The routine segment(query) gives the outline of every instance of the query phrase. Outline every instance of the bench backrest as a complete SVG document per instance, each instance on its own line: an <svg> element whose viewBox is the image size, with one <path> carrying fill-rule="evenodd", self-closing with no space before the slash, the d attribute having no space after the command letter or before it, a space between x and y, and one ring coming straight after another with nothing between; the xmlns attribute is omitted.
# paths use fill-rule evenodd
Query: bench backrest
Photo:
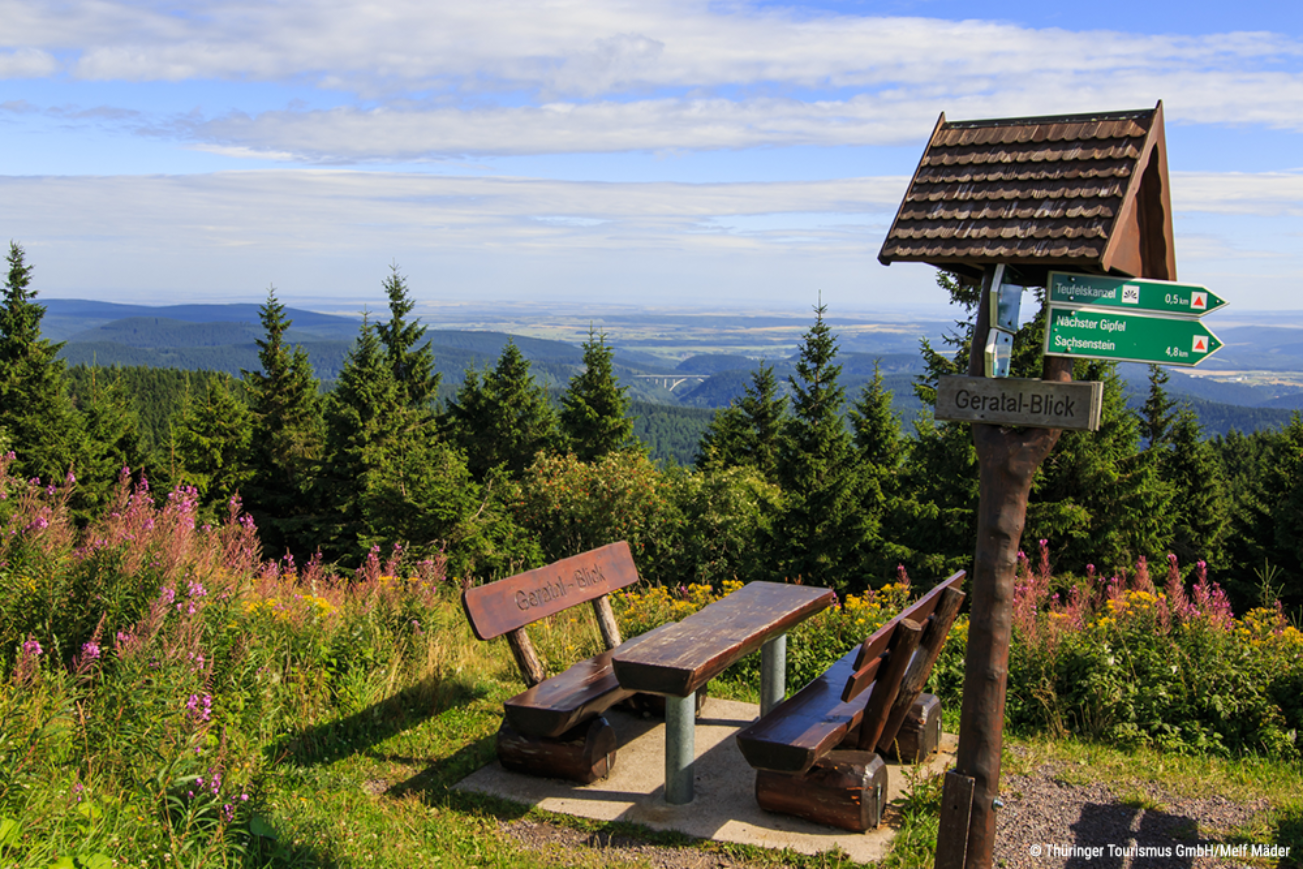
<svg viewBox="0 0 1303 869"><path fill-rule="evenodd" d="M944 580L909 607L883 625L866 639L860 647L855 664L855 673L848 677L842 697L843 702L847 702L859 694L873 682L884 655L900 622L904 619L923 626L935 610L946 589L953 588L958 591L967 573L961 570Z"/></svg>
<svg viewBox="0 0 1303 869"><path fill-rule="evenodd" d="M495 582L466 590L462 597L463 606L476 637L484 641L514 631L538 620L636 583L639 579L627 542L621 541Z"/></svg>

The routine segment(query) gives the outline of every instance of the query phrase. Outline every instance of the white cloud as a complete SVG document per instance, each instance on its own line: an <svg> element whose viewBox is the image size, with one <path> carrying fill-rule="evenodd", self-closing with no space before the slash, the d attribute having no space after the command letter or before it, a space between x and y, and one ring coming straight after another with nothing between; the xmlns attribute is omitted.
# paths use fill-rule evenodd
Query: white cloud
<svg viewBox="0 0 1303 869"><path fill-rule="evenodd" d="M848 223L867 213L893 212L907 181L902 177L777 184L580 183L518 178L467 178L406 174L274 170L197 176L0 178L0 234L25 244L39 272L38 286L75 294L89 286L114 292L169 294L184 286L188 295L259 294L267 284L322 297L359 296L376 283L380 267L394 259L429 283L474 293L476 298L526 298L535 293L558 299L626 292L652 298L699 302L707 298L773 299L798 286L835 291L848 275L875 272L880 237L833 225L839 214ZM736 230L713 221L720 215L766 216L766 231ZM831 216L813 227L806 214ZM897 269L890 279L905 280Z"/></svg>
<svg viewBox="0 0 1303 869"><path fill-rule="evenodd" d="M1173 173L1172 184L1173 210L1178 213L1186 212L1231 215L1254 215L1268 217L1303 216L1303 173L1265 172L1261 173Z"/></svg>
<svg viewBox="0 0 1303 869"><path fill-rule="evenodd" d="M1122 71L1193 71L1213 65L1259 69L1266 62L1296 59L1303 54L1299 41L1271 33L1234 33L1195 37L1029 28L1002 23L831 14L810 16L737 5L722 9L704 0L669 0L652 4L628 0L568 0L523 4L509 0L483 0L475 4L433 4L420 0L390 0L384 5L317 0L292 4L191 0L183 17L169 6L147 7L114 0L77 0L44 6L12 0L0 3L6 29L2 44L70 53L70 69L82 78L131 80L234 79L283 80L309 77L346 90L374 92L452 88L462 92L508 87L576 95L608 94L649 87L691 88L775 83L804 88L946 85L951 90L973 80L1016 80L1018 76L1112 75Z"/></svg>
<svg viewBox="0 0 1303 869"><path fill-rule="evenodd" d="M330 91L338 107L124 119L120 126L152 136L178 137L231 154L284 155L310 162L358 162L431 159L472 154L542 154L917 142L943 109L952 120L1147 107L1164 98L1169 123L1256 124L1303 132L1303 42L1280 34L1240 32L1195 37L1029 28L990 21L814 14L696 0L553 0L525 5L507 0L454 4L393 0L383 4L314 0L286 4L247 0L191 0L184 8L110 0L67 0L56 5L0 0L0 78L53 74L57 67L83 80L308 84Z"/></svg>
<svg viewBox="0 0 1303 869"><path fill-rule="evenodd" d="M184 176L0 178L0 235L28 246L41 289L84 295L87 288L170 297L180 288L194 296L257 298L269 282L301 296L365 298L388 261L396 260L444 298L467 292L475 298L537 298L621 301L808 301L800 294L821 289L838 305L929 303L934 292L929 269L878 267L876 254L908 180L901 176L784 183L587 183L525 178L446 177L423 174L344 171L272 170ZM1185 173L1175 179L1177 213L1272 215L1297 212L1303 178L1278 173L1217 175ZM1247 245L1263 251L1245 259L1245 247L1202 229L1198 235L1177 237L1183 278L1198 281L1203 274L1238 292L1236 305L1271 306L1254 298L1270 290L1243 278L1216 278L1232 262L1239 268L1301 269L1298 253L1262 238Z"/></svg>
<svg viewBox="0 0 1303 869"><path fill-rule="evenodd" d="M18 79L42 77L54 74L58 69L58 63L52 55L45 51L30 47L20 47L13 50L0 50L0 79Z"/></svg>

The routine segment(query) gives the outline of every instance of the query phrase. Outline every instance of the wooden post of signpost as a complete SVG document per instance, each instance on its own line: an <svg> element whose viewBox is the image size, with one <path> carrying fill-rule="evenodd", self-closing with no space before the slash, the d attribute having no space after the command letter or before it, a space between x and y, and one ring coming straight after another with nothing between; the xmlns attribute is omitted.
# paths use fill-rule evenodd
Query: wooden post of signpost
<svg viewBox="0 0 1303 869"><path fill-rule="evenodd" d="M1222 302L1205 288L1176 285L1176 266L1162 102L1150 109L950 122L940 115L877 259L885 265L897 262L925 263L972 278L984 274L967 377L941 378L934 418L971 424L979 460L980 489L968 648L956 769L945 776L936 869L988 869L992 865L1016 561L1033 476L1064 430L1097 430L1102 402L1102 385L1071 383L1071 367L1075 358L1097 358L1195 365L1221 345L1213 335L1177 319L1196 319ZM990 301L998 263L1018 269L1018 278L1047 288L1046 358L1040 382L1006 376L1018 316L1003 303L993 315ZM995 325L1000 331L990 343L991 373L987 374L988 335ZM1162 315L1154 319L1136 314L1146 310ZM1035 173L1011 167L1036 166Z"/></svg>
<svg viewBox="0 0 1303 869"><path fill-rule="evenodd" d="M956 767L947 778L942 812L968 814L966 843L957 835L939 837L936 869L988 869L992 866L995 832L995 802L998 796L1016 564L1033 475L1058 440L1062 429L1033 428L1009 429L994 425L973 424L973 436L978 455L980 480L977 538L970 602L971 609ZM976 377L984 373L983 351L990 326L989 296L995 268L987 267L969 361L969 375ZM1072 359L1046 357L1043 380L1066 383L1071 380ZM943 816L942 829L963 829L962 822L949 824ZM971 789L971 804L964 799Z"/></svg>

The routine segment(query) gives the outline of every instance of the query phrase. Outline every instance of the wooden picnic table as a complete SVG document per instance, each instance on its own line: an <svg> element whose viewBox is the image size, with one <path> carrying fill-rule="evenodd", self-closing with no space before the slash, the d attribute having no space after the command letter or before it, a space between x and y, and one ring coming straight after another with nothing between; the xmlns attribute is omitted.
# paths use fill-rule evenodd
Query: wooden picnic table
<svg viewBox="0 0 1303 869"><path fill-rule="evenodd" d="M666 696L666 802L683 805L693 799L695 745L694 740L695 692L733 663L761 648L762 652L762 714L782 701L785 691L785 642L787 630L835 602L833 590L772 582L753 582L678 622L659 629L654 636L612 653L611 661L618 683L625 689Z"/></svg>

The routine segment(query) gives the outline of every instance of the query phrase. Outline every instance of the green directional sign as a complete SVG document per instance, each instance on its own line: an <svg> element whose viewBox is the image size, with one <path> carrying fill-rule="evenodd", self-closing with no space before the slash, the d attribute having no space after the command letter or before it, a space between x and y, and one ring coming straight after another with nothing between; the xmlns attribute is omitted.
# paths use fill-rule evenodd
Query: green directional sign
<svg viewBox="0 0 1303 869"><path fill-rule="evenodd" d="M1196 366L1223 346L1221 341L1198 320L1118 311L1050 306L1044 353L1048 355L1127 361L1179 366Z"/></svg>
<svg viewBox="0 0 1303 869"><path fill-rule="evenodd" d="M1226 300L1202 286L1144 279L1120 278L1051 272L1048 281L1049 303L1153 312L1185 317L1200 317L1227 304Z"/></svg>

